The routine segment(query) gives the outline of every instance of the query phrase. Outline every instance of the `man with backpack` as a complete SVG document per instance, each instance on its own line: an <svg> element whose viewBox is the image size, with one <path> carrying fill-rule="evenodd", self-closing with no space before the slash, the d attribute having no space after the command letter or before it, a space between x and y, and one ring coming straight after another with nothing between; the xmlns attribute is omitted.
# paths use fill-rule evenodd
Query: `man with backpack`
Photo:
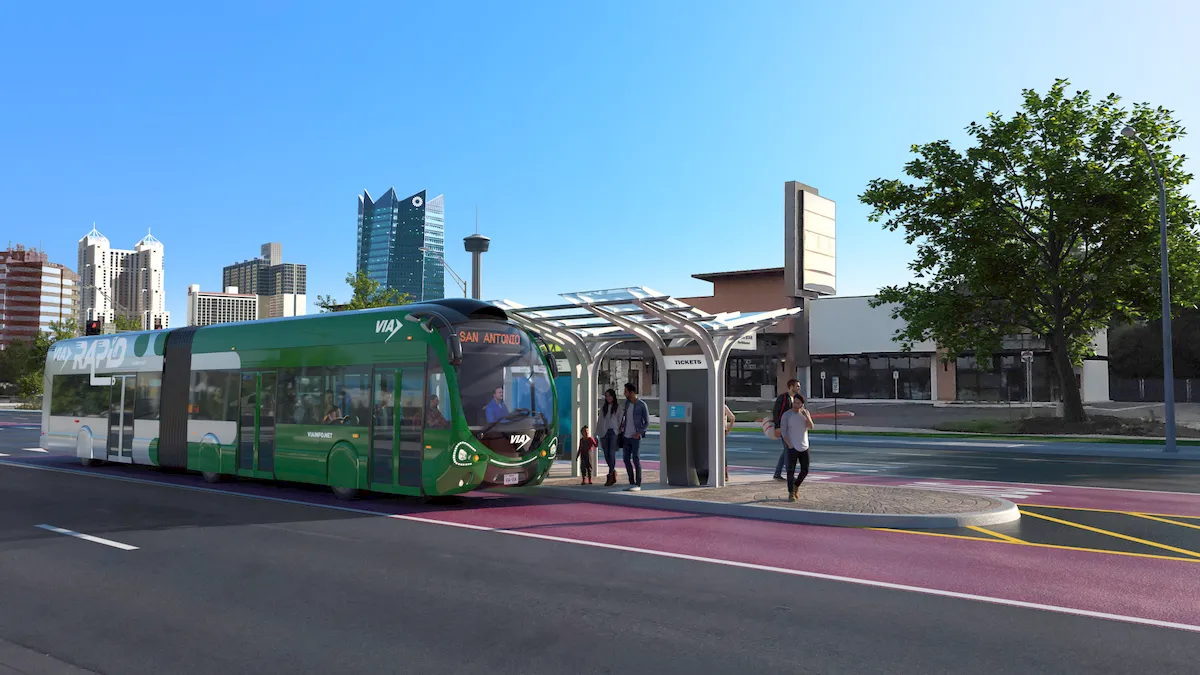
<svg viewBox="0 0 1200 675"><path fill-rule="evenodd" d="M774 479L784 481L783 470L788 457L788 448L786 440L782 440L781 421L784 414L792 410L794 398L802 393L799 381L791 378L787 383L787 390L776 399L772 408L774 428L781 438L783 449L777 463L774 474Z"/></svg>

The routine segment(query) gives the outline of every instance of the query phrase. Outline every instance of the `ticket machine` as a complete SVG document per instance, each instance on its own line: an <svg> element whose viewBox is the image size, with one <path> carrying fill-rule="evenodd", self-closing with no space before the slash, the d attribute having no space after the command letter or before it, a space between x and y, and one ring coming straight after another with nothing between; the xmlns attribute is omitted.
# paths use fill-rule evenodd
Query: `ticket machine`
<svg viewBox="0 0 1200 675"><path fill-rule="evenodd" d="M694 450L695 437L693 421L693 407L691 402L667 402L665 408L663 435L663 456L666 461L669 484L673 486L699 486L700 482L697 476L694 459Z"/></svg>

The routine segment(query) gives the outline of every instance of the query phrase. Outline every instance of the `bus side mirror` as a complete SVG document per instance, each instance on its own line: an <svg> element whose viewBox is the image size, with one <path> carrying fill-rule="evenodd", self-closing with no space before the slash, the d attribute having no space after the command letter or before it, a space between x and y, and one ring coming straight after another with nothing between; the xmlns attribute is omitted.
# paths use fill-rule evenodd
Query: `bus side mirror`
<svg viewBox="0 0 1200 675"><path fill-rule="evenodd" d="M460 337L457 331L451 330L448 339L448 346L451 365L457 366L462 364L463 357L463 351Z"/></svg>
<svg viewBox="0 0 1200 675"><path fill-rule="evenodd" d="M534 338L540 346L542 354L547 363L550 374L552 379L558 377L557 365L557 361L547 342L539 335L533 334Z"/></svg>

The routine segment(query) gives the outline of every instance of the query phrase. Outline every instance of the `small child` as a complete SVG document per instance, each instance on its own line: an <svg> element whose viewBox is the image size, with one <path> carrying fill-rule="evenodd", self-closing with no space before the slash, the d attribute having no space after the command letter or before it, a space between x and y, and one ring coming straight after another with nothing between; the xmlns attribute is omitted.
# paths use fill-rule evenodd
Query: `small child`
<svg viewBox="0 0 1200 675"><path fill-rule="evenodd" d="M581 436L578 450L577 457L580 462L583 479L580 485L585 485L592 484L592 475L591 452L598 444L595 438L590 436L589 429L586 425L581 428Z"/></svg>

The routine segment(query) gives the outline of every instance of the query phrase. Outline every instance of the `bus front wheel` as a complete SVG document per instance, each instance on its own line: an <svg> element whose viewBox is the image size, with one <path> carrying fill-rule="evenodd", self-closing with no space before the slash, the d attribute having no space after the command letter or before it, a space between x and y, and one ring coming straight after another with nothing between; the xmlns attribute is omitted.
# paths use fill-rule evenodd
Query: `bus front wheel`
<svg viewBox="0 0 1200 675"><path fill-rule="evenodd" d="M205 481L209 483L216 483L221 482L223 478L222 474L215 472L207 471L203 471L202 476Z"/></svg>
<svg viewBox="0 0 1200 675"><path fill-rule="evenodd" d="M103 462L99 460L89 457L81 457L80 462L83 466L88 467L100 466Z"/></svg>

